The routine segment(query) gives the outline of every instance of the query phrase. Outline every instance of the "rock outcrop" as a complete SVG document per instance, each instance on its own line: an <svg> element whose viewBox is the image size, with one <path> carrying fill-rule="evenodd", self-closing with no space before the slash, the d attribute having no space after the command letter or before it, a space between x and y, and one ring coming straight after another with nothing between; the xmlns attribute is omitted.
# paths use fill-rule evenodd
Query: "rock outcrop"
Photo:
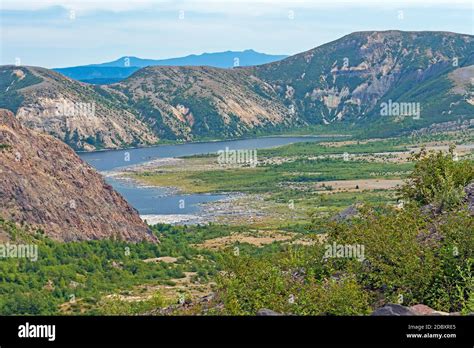
<svg viewBox="0 0 474 348"><path fill-rule="evenodd" d="M351 205L338 213L329 220L334 221L339 221L337 222L348 220L355 217L359 214L359 211L355 205Z"/></svg>
<svg viewBox="0 0 474 348"><path fill-rule="evenodd" d="M398 304L387 304L384 306L376 309L371 315L374 316L436 316L456 316L461 314L456 312L452 313L437 311L423 304L417 304L410 307L403 306Z"/></svg>
<svg viewBox="0 0 474 348"><path fill-rule="evenodd" d="M147 226L140 218L136 210L129 205L94 169L80 159L70 147L53 137L35 132L20 124L9 111L0 109L0 218L42 229L46 235L56 240L63 241L85 240L115 238L135 242L144 240L157 241Z"/></svg>
<svg viewBox="0 0 474 348"><path fill-rule="evenodd" d="M388 304L384 306L375 310L371 315L374 316L408 316L415 315L410 309L404 306L397 304Z"/></svg>
<svg viewBox="0 0 474 348"><path fill-rule="evenodd" d="M121 148L127 146L141 146L155 144L158 140L149 127L128 110L129 108L90 85L70 79L52 70L36 67L2 66L0 70L0 107L13 111L22 124L32 129L49 134L65 142L76 150L92 151L103 148Z"/></svg>
<svg viewBox="0 0 474 348"><path fill-rule="evenodd" d="M258 310L256 314L256 316L281 316L284 314L279 313L269 309L263 308L259 310Z"/></svg>

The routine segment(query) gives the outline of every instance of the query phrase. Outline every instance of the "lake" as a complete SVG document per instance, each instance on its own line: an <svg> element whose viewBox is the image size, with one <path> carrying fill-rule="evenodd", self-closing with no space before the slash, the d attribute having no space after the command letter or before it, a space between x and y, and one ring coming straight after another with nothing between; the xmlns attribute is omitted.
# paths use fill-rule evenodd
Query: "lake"
<svg viewBox="0 0 474 348"><path fill-rule="evenodd" d="M199 220L200 204L221 200L229 196L225 194L181 194L167 188L139 186L132 181L114 177L111 173L126 167L144 163L160 158L180 157L185 156L214 153L227 147L232 150L247 149L264 149L293 143L326 141L331 138L319 136L294 136L292 137L266 137L249 139L168 145L162 145L150 147L119 150L112 150L84 153L79 153L80 157L105 175L106 181L114 187L132 206L136 208L142 217L156 221L179 221L186 222Z"/></svg>

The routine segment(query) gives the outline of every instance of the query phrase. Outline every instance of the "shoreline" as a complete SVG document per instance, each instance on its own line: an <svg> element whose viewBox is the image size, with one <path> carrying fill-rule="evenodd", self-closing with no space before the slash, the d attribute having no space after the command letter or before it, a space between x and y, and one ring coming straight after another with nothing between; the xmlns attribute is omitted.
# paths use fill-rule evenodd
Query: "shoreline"
<svg viewBox="0 0 474 348"><path fill-rule="evenodd" d="M160 224L181 225L189 225L206 224L217 221L219 217L234 215L238 216L244 214L243 212L236 212L232 207L232 202L244 197L246 194L239 192L223 192L218 194L226 197L214 201L197 203L197 211L193 213L183 214L140 214L141 219L150 225ZM162 158L131 166L129 170L109 171L99 172L105 178L111 178L115 180L130 183L134 188L149 189L162 189L165 191L164 196L171 197L178 195L187 195L188 193L181 191L178 187L166 186L161 186L145 184L140 181L129 176L127 174L144 169L151 165L156 165L156 162L165 163L170 163L167 160L176 158ZM216 194L217 193L205 193L197 195L204 196ZM196 195L190 192L189 195Z"/></svg>
<svg viewBox="0 0 474 348"><path fill-rule="evenodd" d="M199 211L193 214L140 214L141 219L150 225L160 224L181 225L192 225L213 223L218 222L219 218L225 217L230 215L239 216L245 215L249 212L243 212L235 211L235 209L231 209L233 201L243 198L246 194L235 192L237 193L225 193L226 197L215 201L210 202L198 203Z"/></svg>
<svg viewBox="0 0 474 348"><path fill-rule="evenodd" d="M338 138L351 137L354 135L348 134L332 134L328 135L322 134L305 134L301 135L297 134L292 135L290 134L282 134L278 135L268 135L253 137L244 137L224 139L202 140L193 141L185 142L173 142L159 143L151 145L138 146L128 147L112 148L108 149L100 149L92 151L78 150L74 153L81 154L90 154L117 151L122 151L126 150L139 149L156 148L164 146L189 145L195 144L210 143L215 143L231 141L247 140L251 140L269 138L286 138L290 137L313 138Z"/></svg>

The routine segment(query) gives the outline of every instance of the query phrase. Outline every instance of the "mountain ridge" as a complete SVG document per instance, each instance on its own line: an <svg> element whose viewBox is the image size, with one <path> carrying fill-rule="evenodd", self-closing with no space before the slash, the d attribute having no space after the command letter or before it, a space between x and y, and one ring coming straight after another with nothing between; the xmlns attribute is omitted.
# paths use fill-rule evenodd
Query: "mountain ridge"
<svg viewBox="0 0 474 348"><path fill-rule="evenodd" d="M144 124L131 113L101 94L92 86L65 77L54 71L38 67L25 67L7 66L0 68L0 77L3 82L0 86L4 90L0 94L0 102L1 106L16 113L16 117L24 124L32 129L48 133L66 142L75 149L82 150L92 150L100 148L120 148L126 145L144 145L156 143L159 139L149 130L148 126Z"/></svg>
<svg viewBox="0 0 474 348"><path fill-rule="evenodd" d="M360 129L378 136L391 136L439 123L473 119L474 87L469 81L474 64L474 36L447 32L408 32L391 30L387 31L362 31L346 35L336 40L278 61L256 66L228 69L204 66L156 66L139 69L122 81L102 86L91 86L64 77L63 86L49 93L66 99L95 101L100 112L98 134L92 132L94 123L76 119L66 138L67 118L60 115L47 122L33 114L44 106L38 100L45 96L34 94L25 79L15 78L15 68L2 69L6 83L0 86L0 107L14 101L18 116L27 125L54 134L78 150L89 150L153 144L161 139L189 141L205 138L228 138L269 131L316 125ZM386 115L381 111L384 104L411 107L412 102L419 115L402 113ZM107 119L113 119L115 128L108 126ZM28 79L35 79L33 68ZM50 79L60 79L57 74Z"/></svg>
<svg viewBox="0 0 474 348"><path fill-rule="evenodd" d="M124 66L125 60L129 59L129 66L134 67L159 66L184 66L188 65L197 66L211 66L225 68L236 66L234 59L238 58L239 62L238 66L247 66L258 65L267 60L269 61L273 61L289 57L286 55L275 55L258 52L252 49L247 49L242 51L234 51L230 50L219 52L206 52L199 54L191 54L184 56L172 58L157 59L141 58L134 56L124 56L110 62L84 65L90 67L104 67L109 66L120 67ZM217 65L205 64L210 61L213 61L219 63ZM239 60L243 59L242 64ZM192 64L185 64L185 62L190 63Z"/></svg>
<svg viewBox="0 0 474 348"><path fill-rule="evenodd" d="M254 51L253 49L249 49L242 51L229 51L209 53L195 54L175 58L157 59L140 58L135 56L124 56L112 61L103 63L52 69L71 78L84 82L95 84L104 84L117 82L126 78L132 74L140 68L151 66L211 66L223 68L230 68L236 66L249 66L262 64L275 61L287 57L286 55L272 55Z"/></svg>
<svg viewBox="0 0 474 348"><path fill-rule="evenodd" d="M280 91L280 96L289 104L293 104L298 113L311 122L315 114L319 114L319 122L330 123L346 118L346 122L358 122L362 118L372 124L379 114L376 106L390 98L405 102L416 101L417 96L409 95L411 90L421 89L429 93L431 89L426 84L430 79L445 78L453 70L474 65L474 36L447 32L408 32L397 30L385 31L362 31L349 34L333 41L274 63L263 65L252 69L255 75L271 84ZM452 98L448 102L452 82L443 79L444 87L440 94L445 104L433 106L432 96L425 96L418 101L424 106L424 113L431 117L418 120L419 125L442 121L442 117L432 118L435 113L454 115L455 110L449 110L449 104L459 102L458 98ZM472 84L467 92L466 100L472 100L473 91ZM382 124L389 120L378 117L377 122ZM400 128L400 119L391 128ZM286 96L286 92L299 97ZM295 90L286 91L287 86ZM458 114L466 116L461 110Z"/></svg>

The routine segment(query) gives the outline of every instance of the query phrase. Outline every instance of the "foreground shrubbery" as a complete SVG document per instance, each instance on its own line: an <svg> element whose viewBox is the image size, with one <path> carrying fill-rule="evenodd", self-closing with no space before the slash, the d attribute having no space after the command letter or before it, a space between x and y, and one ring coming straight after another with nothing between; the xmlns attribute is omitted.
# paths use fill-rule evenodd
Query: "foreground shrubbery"
<svg viewBox="0 0 474 348"><path fill-rule="evenodd" d="M61 243L46 238L40 231L28 232L14 223L0 219L0 229L10 236L12 244L26 243L38 246L38 258L36 262L25 258L0 258L0 315L40 315L63 314L61 307L69 307L68 313L80 313L84 311L88 314L127 314L142 313L145 309L155 308L163 303L163 299L158 294L149 300L135 303L117 300L113 298L103 298L108 294L116 294L124 290L130 290L135 286L149 283L158 284L166 284L173 279L182 278L185 271L194 271L204 280L215 272L216 267L205 260L200 261L193 258L199 252L189 246L189 241L199 241L203 234L217 233L213 227L189 229L163 225L152 228L160 239L161 244L141 243L128 243L116 240L104 240ZM171 256L180 257L184 261L173 264L147 262L142 260L162 256ZM214 256L211 252L200 252L211 260Z"/></svg>
<svg viewBox="0 0 474 348"><path fill-rule="evenodd" d="M369 304L367 295L353 277L345 275L338 275L323 264L321 260L324 254L321 247L313 248L292 248L285 253L256 259L246 256L233 257L229 256L227 263L228 270L219 277L218 284L218 291L221 299L224 303L225 313L237 315L254 314L261 308L269 308L279 312L306 315L331 314L337 315L365 313L369 312ZM335 277L330 277L332 272Z"/></svg>
<svg viewBox="0 0 474 348"><path fill-rule="evenodd" d="M464 190L467 184L474 180L474 167L469 160L458 161L453 147L451 147L448 153L438 152L434 152L428 153L425 149L411 157L416 162L414 170L409 177L401 192L404 197L421 205L430 205L435 209L439 211L446 211L457 207L460 205L465 194Z"/></svg>
<svg viewBox="0 0 474 348"><path fill-rule="evenodd" d="M228 314L255 314L258 309L267 308L285 313L322 315L363 314L388 302L410 305L422 303L441 311L461 311L465 313L474 311L473 302L474 279L472 273L474 245L474 222L464 201L464 186L474 179L472 162L455 160L452 151L449 155L423 152L416 157L418 161L413 175L401 191L402 197L409 203L401 210L390 207L362 207L358 217L345 222L329 223L324 227L327 234L325 242L309 246L291 246L285 251L270 256L250 257L229 255L226 261L226 272L219 277L219 295ZM358 245L364 248L364 261L352 257L325 257L326 245ZM432 210L423 209L423 205L431 205Z"/></svg>

